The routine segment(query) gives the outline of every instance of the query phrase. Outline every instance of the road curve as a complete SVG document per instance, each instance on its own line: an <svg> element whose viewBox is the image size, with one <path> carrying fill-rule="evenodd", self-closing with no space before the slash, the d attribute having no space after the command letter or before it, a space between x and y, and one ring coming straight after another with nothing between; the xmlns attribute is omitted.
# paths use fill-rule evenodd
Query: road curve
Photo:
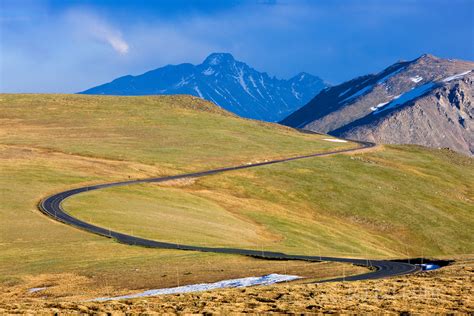
<svg viewBox="0 0 474 316"><path fill-rule="evenodd" d="M68 214L61 206L61 202L74 195L84 192L101 189L143 183L154 183L185 178L196 178L236 170L245 169L302 159L325 156L356 151L365 148L375 147L375 143L354 141L359 144L358 148L340 150L281 159L251 164L242 165L193 173L162 177L118 182L87 186L73 189L55 194L44 199L38 205L41 212L58 221L95 234L116 240L124 244L156 248L172 249L242 255L263 259L284 260L325 261L347 263L363 266L370 267L371 271L363 274L328 280L324 281L350 281L374 279L413 273L421 269L417 266L406 263L378 260L343 258L318 256L292 255L277 252L230 248L220 248L196 246L163 242L136 237L93 225L78 219Z"/></svg>

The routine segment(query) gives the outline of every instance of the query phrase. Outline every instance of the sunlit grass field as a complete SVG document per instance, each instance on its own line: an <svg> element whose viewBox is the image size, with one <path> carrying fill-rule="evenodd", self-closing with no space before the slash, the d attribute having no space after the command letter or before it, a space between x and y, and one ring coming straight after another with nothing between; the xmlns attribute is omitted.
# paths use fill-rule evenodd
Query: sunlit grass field
<svg viewBox="0 0 474 316"><path fill-rule="evenodd" d="M15 285L28 284L32 286L61 283L59 275L85 276L92 285L86 286L85 291L108 286L127 289L171 286L277 272L299 274L311 277L328 277L341 274L340 265L267 262L244 257L151 249L127 246L53 221L37 211L37 203L47 195L81 185L165 175L301 154L355 146L349 143L341 144L322 141L323 136L302 134L283 127L238 118L205 101L187 96L159 97L100 97L69 95L0 95L0 281L6 290ZM205 222L198 213L186 215L187 207L181 215L201 223ZM177 195L175 199L181 206L195 198L181 200L182 195ZM215 202L202 199L204 205L214 205L223 211ZM227 216L236 231L240 223L233 223L233 216ZM346 273L359 270L346 268Z"/></svg>
<svg viewBox="0 0 474 316"><path fill-rule="evenodd" d="M458 255L474 252L474 207L473 203L474 171L472 159L445 151L429 150L414 146L387 146L382 149L368 153L336 156L303 160L242 171L238 171L197 179L161 185L134 185L84 193L65 201L64 206L72 215L112 229L156 240L197 245L242 247L256 249L269 249L298 254L367 257L377 258Z"/></svg>
<svg viewBox="0 0 474 316"><path fill-rule="evenodd" d="M87 184L161 176L358 146L352 143L334 143L323 140L326 136L300 133L285 127L238 118L205 101L189 96L139 97L106 97L67 95L0 95L0 280L4 289L14 286L60 285L63 279L87 278L84 293L100 288L129 290L216 281L228 278L271 273L288 273L317 278L360 272L359 268L350 268L335 264L304 264L300 262L270 262L234 256L140 248L121 244L53 221L37 211L37 203L47 195ZM123 232L154 239L195 245L228 246L302 254L380 258L449 255L473 253L474 170L472 159L441 150L431 150L413 146L384 146L372 151L308 159L170 183L128 186L85 193L66 200L64 206L71 214L90 222Z"/></svg>
<svg viewBox="0 0 474 316"><path fill-rule="evenodd" d="M199 170L232 165L266 159L291 156L353 146L348 143L333 143L321 140L324 136L299 133L283 126L242 119L222 110L211 103L191 96L166 96L124 97L69 95L0 95L1 118L0 143L46 148L78 155L142 163L155 166L166 172Z"/></svg>

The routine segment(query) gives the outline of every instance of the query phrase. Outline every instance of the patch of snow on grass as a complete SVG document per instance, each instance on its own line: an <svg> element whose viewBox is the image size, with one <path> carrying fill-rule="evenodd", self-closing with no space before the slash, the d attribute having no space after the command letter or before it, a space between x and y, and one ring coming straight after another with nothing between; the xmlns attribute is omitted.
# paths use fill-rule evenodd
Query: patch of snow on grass
<svg viewBox="0 0 474 316"><path fill-rule="evenodd" d="M417 75L418 76L412 77L410 79L412 82L417 83L423 80L423 79L422 77Z"/></svg>
<svg viewBox="0 0 474 316"><path fill-rule="evenodd" d="M338 139L334 139L324 138L323 140L332 142L343 143L347 143L347 141L346 140Z"/></svg>
<svg viewBox="0 0 474 316"><path fill-rule="evenodd" d="M444 82L448 82L453 80L462 78L465 75L471 72L473 70L468 70L470 71L466 71L462 73L456 74L452 76L450 76L442 80Z"/></svg>
<svg viewBox="0 0 474 316"><path fill-rule="evenodd" d="M433 264L419 264L420 268L421 267L423 271L427 271L439 269L440 267L439 265Z"/></svg>
<svg viewBox="0 0 474 316"><path fill-rule="evenodd" d="M98 298L89 301L105 301L136 298L170 294L186 293L204 291L226 288L236 288L260 285L269 285L277 283L296 280L302 277L292 275L272 274L261 276L262 277L251 277L226 280L213 283L206 283L169 288L148 290L144 292L122 296Z"/></svg>
<svg viewBox="0 0 474 316"><path fill-rule="evenodd" d="M47 287L35 287L37 288L32 288L28 290L29 293L33 293L47 289Z"/></svg>

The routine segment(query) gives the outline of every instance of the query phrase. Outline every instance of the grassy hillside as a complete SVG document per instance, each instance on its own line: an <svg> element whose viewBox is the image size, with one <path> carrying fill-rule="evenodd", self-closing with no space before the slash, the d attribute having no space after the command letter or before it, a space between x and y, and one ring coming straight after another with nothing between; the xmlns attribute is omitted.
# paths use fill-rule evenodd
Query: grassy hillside
<svg viewBox="0 0 474 316"><path fill-rule="evenodd" d="M242 119L222 110L211 103L195 97L185 96L118 97L102 96L62 95L0 95L1 118L0 143L45 148L77 155L138 162L158 167L164 173L205 169L253 161L322 151L354 145L321 141L324 136L302 134L278 125Z"/></svg>
<svg viewBox="0 0 474 316"><path fill-rule="evenodd" d="M311 159L212 176L195 180L187 180L161 185L142 185L114 188L82 194L66 201L64 207L76 216L113 229L159 240L191 244L219 246L236 246L258 249L262 248L297 253L366 257L407 257L463 254L474 252L474 165L472 159L448 152L409 146L389 146L369 153Z"/></svg>
<svg viewBox="0 0 474 316"><path fill-rule="evenodd" d="M241 257L129 247L52 221L38 211L36 206L40 199L50 194L80 185L177 173L187 170L197 170L302 153L315 152L352 145L321 141L322 136L302 134L277 126L237 118L211 104L192 97L99 97L68 95L0 95L0 241L0 283L4 284L0 291L12 291L10 285L27 286L60 285L66 281L76 287L74 291L90 291L97 288L117 287L126 289L174 286L179 284L221 280L226 278L278 272L284 272L321 277L341 274L339 265L290 263L272 263Z"/></svg>
<svg viewBox="0 0 474 316"><path fill-rule="evenodd" d="M351 143L333 143L324 140L325 136L298 133L285 127L237 118L200 99L183 96L155 97L106 97L66 95L0 95L0 265L0 280L8 291L15 283L22 292L26 286L61 285L67 279L76 285L65 296L77 293L79 284L87 291L97 288L129 289L168 286L275 272L321 277L342 274L341 265L268 262L239 257L141 248L122 245L50 220L35 209L38 201L49 194L87 184L180 173L355 146ZM222 245L320 255L387 257L472 253L474 220L473 215L474 178L472 160L449 152L402 146L389 146L367 153L316 158L217 175L195 180L189 179L170 183L132 186L85 193L67 200L64 205L76 216L110 228L150 238L199 245ZM344 273L357 272L346 267Z"/></svg>

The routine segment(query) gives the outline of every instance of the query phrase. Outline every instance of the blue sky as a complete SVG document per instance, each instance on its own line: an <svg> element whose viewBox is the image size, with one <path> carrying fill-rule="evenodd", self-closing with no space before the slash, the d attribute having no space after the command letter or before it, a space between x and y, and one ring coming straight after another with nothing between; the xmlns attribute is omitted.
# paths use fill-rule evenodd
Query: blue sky
<svg viewBox="0 0 474 316"><path fill-rule="evenodd" d="M338 83L360 75L378 71L400 59L413 59L424 53L430 53L441 57L474 60L474 0L432 0L428 1L402 0L393 1L351 0L314 1L294 0L251 0L247 1L203 0L132 1L118 0L51 1L41 0L0 0L0 92L77 92L126 74L136 75L161 66L186 62L199 63L212 52L228 52L257 69L282 78L288 78L301 71L312 73L332 83Z"/></svg>

